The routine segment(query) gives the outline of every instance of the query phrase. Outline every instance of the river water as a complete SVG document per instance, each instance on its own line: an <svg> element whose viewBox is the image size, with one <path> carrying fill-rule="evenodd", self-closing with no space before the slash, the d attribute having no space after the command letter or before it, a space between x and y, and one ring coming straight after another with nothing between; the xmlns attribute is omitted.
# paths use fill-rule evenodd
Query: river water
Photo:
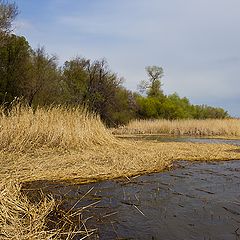
<svg viewBox="0 0 240 240"><path fill-rule="evenodd" d="M97 228L97 234L93 235L89 239L152 239L174 240L178 239L225 240L233 240L240 239L240 161L213 162L209 163L201 162L191 162L181 161L174 164L175 167L170 171L145 175L129 179L114 180L82 185L69 185L65 183L42 182L43 191L50 193L56 198L64 200L64 209L70 209L73 205L75 210L79 209L90 204L94 204L83 212L83 218L91 217L86 224L91 228ZM236 140L220 140L188 139L184 138L184 141L221 142L239 145L240 141ZM169 141L165 137L164 141ZM34 188L34 182L31 187Z"/></svg>

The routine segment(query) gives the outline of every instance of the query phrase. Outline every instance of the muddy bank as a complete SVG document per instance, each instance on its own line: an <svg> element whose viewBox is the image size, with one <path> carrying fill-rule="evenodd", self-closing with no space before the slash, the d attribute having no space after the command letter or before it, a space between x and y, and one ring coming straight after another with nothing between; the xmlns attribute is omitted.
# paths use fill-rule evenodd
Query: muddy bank
<svg viewBox="0 0 240 240"><path fill-rule="evenodd" d="M55 198L63 200L63 206L66 211L71 209L73 205L75 210L80 209L90 204L94 204L83 212L83 218L90 218L86 223L88 227L98 229L97 233L89 239L197 239L240 239L240 161L231 161L226 162L199 163L179 162L177 168L171 171L141 176L129 180L113 181L105 181L93 184L79 185L69 185L63 182L34 182L25 186L32 189L30 193L36 192L36 189L41 188L44 193L51 193ZM89 194L85 195L89 190Z"/></svg>

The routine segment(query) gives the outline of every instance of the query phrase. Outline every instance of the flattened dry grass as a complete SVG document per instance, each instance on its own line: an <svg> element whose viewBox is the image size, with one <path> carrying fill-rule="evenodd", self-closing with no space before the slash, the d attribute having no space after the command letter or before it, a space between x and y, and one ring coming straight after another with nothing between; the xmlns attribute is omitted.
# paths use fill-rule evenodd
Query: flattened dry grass
<svg viewBox="0 0 240 240"><path fill-rule="evenodd" d="M34 113L32 109L17 105L7 116L2 112L0 119L0 178L10 177L9 176L20 181L47 180L72 180L80 182L90 181L136 175L140 173L147 172L159 171L171 165L173 160L221 160L240 159L240 154L239 150L236 146L209 144L181 143L169 143L139 142L117 139L106 129L97 116L87 114L86 111L79 109L71 109L60 107L55 107L47 109L39 108Z"/></svg>
<svg viewBox="0 0 240 240"><path fill-rule="evenodd" d="M118 129L114 129L113 132L115 134L157 134L174 135L185 136L183 135L192 136L211 136L215 137L219 136L231 138L231 137L236 138L240 138L240 119L218 119L196 120L168 120L161 119L157 120L135 120L131 122L126 126Z"/></svg>

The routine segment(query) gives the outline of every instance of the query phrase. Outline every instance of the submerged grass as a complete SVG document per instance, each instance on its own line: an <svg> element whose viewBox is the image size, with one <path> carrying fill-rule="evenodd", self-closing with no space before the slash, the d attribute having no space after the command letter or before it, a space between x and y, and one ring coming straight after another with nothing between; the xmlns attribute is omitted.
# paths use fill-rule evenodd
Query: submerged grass
<svg viewBox="0 0 240 240"><path fill-rule="evenodd" d="M30 203L26 196L22 195L20 191L21 187L19 184L10 181L5 184L1 183L0 188L0 239L18 239L35 240L54 239L58 239L59 233L57 230L53 231L49 231L46 229L45 222L47 216L53 209L55 205L55 201L50 198L43 198L42 201L35 205Z"/></svg>
<svg viewBox="0 0 240 240"><path fill-rule="evenodd" d="M219 137L217 136L227 137L240 138L240 119L218 119L196 120L168 120L161 119L157 120L135 120L131 122L126 126L118 129L114 129L113 132L115 134L159 134L174 135L185 136L183 135L192 136L206 136Z"/></svg>
<svg viewBox="0 0 240 240"><path fill-rule="evenodd" d="M91 115L84 110L77 108L73 109L60 107L44 108L39 108L34 111L30 108L16 105L11 112L6 114L2 109L0 116L0 179L12 179L22 182L41 180L63 180L74 181L79 183L96 181L104 179L133 176L138 174L159 171L170 166L174 160L188 160L192 161L199 160L209 161L214 160L225 160L240 159L240 147L221 144L171 143L146 142L142 141L135 142L116 138L106 129L97 116ZM19 239L53 239L58 237L57 233L59 229L53 232L46 229L46 220L54 205L54 200L45 197L37 206L33 204L21 194L19 185L7 185L2 181L1 185L0 208L0 239ZM233 134L237 135L239 130L231 125Z"/></svg>
<svg viewBox="0 0 240 240"><path fill-rule="evenodd" d="M15 181L10 181L0 184L0 239L7 240L56 240L64 239L66 240L75 239L76 235L80 239L84 239L93 234L96 230L87 230L84 221L80 216L82 211L73 211L71 210L67 212L61 211L61 206L51 197L42 195L37 201L30 201L28 197L21 192L21 184Z"/></svg>

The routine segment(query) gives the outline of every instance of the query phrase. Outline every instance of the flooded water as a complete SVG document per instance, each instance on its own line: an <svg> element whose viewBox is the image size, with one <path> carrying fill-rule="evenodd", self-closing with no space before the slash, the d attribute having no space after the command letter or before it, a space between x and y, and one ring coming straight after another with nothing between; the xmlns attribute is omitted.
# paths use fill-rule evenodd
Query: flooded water
<svg viewBox="0 0 240 240"><path fill-rule="evenodd" d="M104 181L96 183L81 185L70 185L66 183L42 182L36 182L28 185L27 187L32 189L41 187L45 193L50 193L57 199L62 199L64 202L64 208L67 210L73 207L76 210L91 204L93 205L83 212L83 218L89 218L86 225L91 228L98 228L97 233L88 239L150 239L154 240L158 239L163 240L189 239L214 240L233 240L240 239L240 161L213 162L209 163L200 162L196 163L181 161L174 164L174 170L140 176L134 178L121 180ZM235 145L239 145L239 141L235 141ZM224 144L227 142L231 140L224 140Z"/></svg>
<svg viewBox="0 0 240 240"><path fill-rule="evenodd" d="M240 146L240 140L232 139L217 139L211 138L197 137L199 138L193 137L185 137L187 136L180 137L172 136L154 135L135 135L127 137L122 137L124 138L132 140L143 140L150 141L169 142L183 142L202 143L209 143L228 144Z"/></svg>

